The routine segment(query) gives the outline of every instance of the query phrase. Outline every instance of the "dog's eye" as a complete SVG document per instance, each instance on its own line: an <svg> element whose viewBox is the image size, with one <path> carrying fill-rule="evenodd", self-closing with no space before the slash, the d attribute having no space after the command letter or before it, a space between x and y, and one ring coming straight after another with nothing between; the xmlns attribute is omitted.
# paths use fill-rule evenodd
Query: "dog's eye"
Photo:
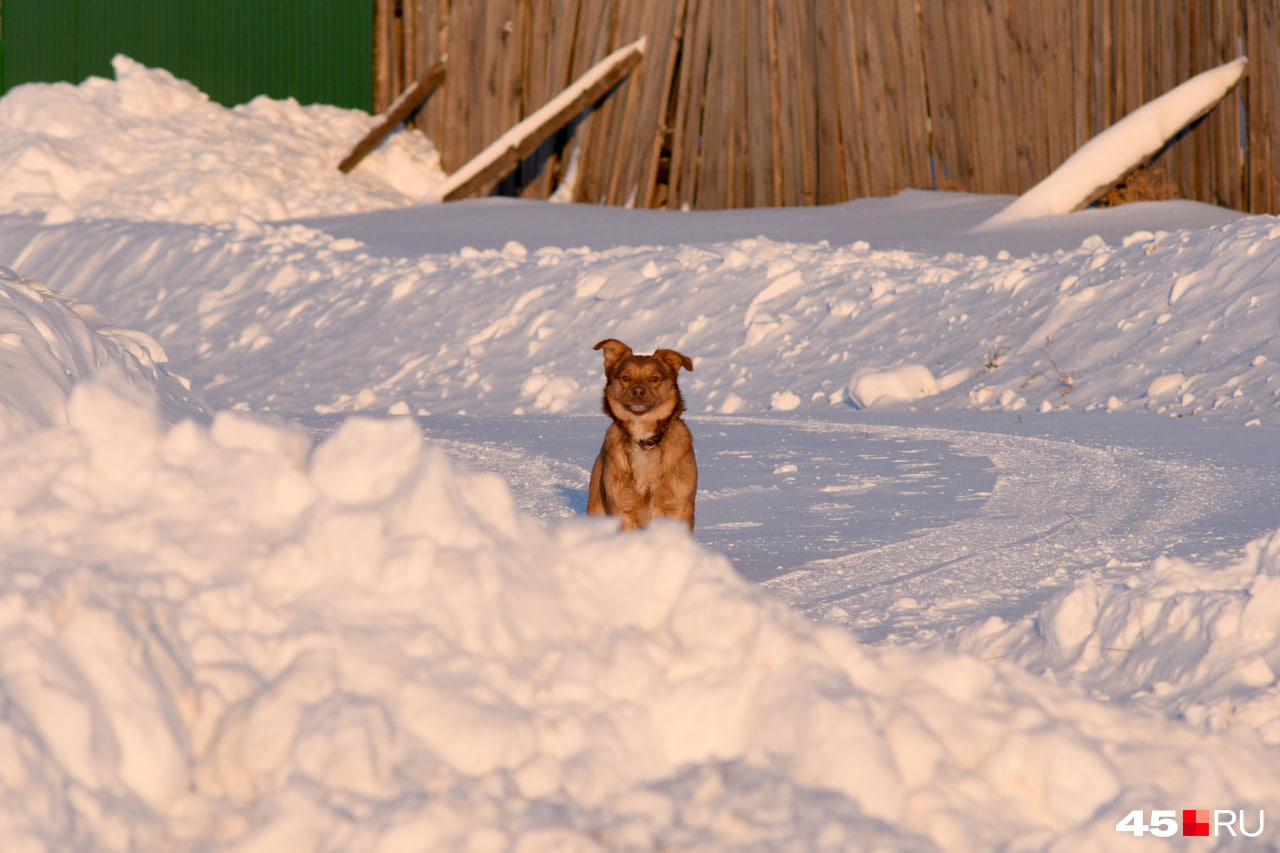
<svg viewBox="0 0 1280 853"><path fill-rule="evenodd" d="M631 381L631 376L627 373L622 373L619 378L621 382L627 383Z"/></svg>
<svg viewBox="0 0 1280 853"><path fill-rule="evenodd" d="M650 383L655 384L661 381L661 377L655 373L648 378Z"/></svg>

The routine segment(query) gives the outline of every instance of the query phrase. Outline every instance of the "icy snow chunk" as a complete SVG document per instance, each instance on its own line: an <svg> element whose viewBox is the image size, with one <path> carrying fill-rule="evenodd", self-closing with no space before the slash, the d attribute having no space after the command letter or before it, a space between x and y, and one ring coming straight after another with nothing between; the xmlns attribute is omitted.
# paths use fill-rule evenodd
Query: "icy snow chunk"
<svg viewBox="0 0 1280 853"><path fill-rule="evenodd" d="M313 456L312 478L321 491L338 501L349 504L372 503L386 498L396 490L417 464L422 451L422 435L417 422L409 418L379 420L352 416L330 438L317 448Z"/></svg>
<svg viewBox="0 0 1280 853"><path fill-rule="evenodd" d="M1147 396L1154 399L1174 394L1184 386L1185 378L1183 373L1173 373L1164 375L1151 382L1147 389Z"/></svg>
<svg viewBox="0 0 1280 853"><path fill-rule="evenodd" d="M910 402L937 394L939 390L937 382L927 367L917 364L910 364L884 371L867 368L857 371L847 385L848 400L858 408L868 408L878 404Z"/></svg>
<svg viewBox="0 0 1280 853"><path fill-rule="evenodd" d="M772 394L770 405L771 409L779 411L791 411L797 408L801 401L800 397L790 391L779 391Z"/></svg>
<svg viewBox="0 0 1280 853"><path fill-rule="evenodd" d="M741 410L745 405L745 400L735 393L729 392L722 401L719 407L719 412L723 414L732 414Z"/></svg>

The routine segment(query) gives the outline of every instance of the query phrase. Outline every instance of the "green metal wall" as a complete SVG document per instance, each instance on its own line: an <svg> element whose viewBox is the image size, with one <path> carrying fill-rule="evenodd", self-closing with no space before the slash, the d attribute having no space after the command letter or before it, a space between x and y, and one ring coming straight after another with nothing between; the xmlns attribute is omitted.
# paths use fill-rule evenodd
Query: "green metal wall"
<svg viewBox="0 0 1280 853"><path fill-rule="evenodd" d="M148 66L163 67L194 84L226 106L245 102L262 93L279 99L290 95L303 103L325 103L373 111L373 37L374 3L369 0L0 0L0 91L26 82L63 80L78 83L90 75L112 78L110 58L120 52Z"/></svg>

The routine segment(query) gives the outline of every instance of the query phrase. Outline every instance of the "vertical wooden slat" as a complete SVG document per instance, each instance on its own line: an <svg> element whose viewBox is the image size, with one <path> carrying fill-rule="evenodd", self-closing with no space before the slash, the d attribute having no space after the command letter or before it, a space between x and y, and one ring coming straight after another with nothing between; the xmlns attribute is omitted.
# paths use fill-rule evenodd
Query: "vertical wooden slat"
<svg viewBox="0 0 1280 853"><path fill-rule="evenodd" d="M1213 162L1214 186L1211 200L1215 203L1237 209L1246 209L1243 184L1244 168L1241 118L1244 113L1243 87L1237 87L1214 113L1210 141L1210 156ZM1209 55L1205 57L1205 67L1212 67L1235 58L1240 52L1239 44L1243 36L1239 4L1234 0L1213 0L1213 18L1209 25L1214 36Z"/></svg>
<svg viewBox="0 0 1280 853"><path fill-rule="evenodd" d="M1032 119L1043 131L1046 142L1045 174L1064 162L1076 149L1071 123L1073 114L1072 101L1074 87L1072 79L1072 54L1070 13L1071 1L1056 0L1042 21L1039 40L1047 85L1037 91L1037 110ZM1030 185L1017 190L1028 189Z"/></svg>
<svg viewBox="0 0 1280 853"><path fill-rule="evenodd" d="M1089 72L1091 76L1088 86L1089 96L1089 110L1087 134L1090 138L1110 123L1111 105L1115 89L1113 80L1114 66L1113 22L1110 10L1110 0L1092 0L1090 5L1091 29Z"/></svg>
<svg viewBox="0 0 1280 853"><path fill-rule="evenodd" d="M851 0L843 0L835 5L835 35L833 57L836 64L833 75L841 80L840 90L842 97L835 103L840 128L843 182L841 201L866 195L869 165L863 152L865 129L859 126L858 115L864 95L859 89L858 68L854 53L854 9Z"/></svg>
<svg viewBox="0 0 1280 853"><path fill-rule="evenodd" d="M1255 141L1258 145L1254 165L1257 174L1253 185L1257 195L1251 205L1258 211L1277 211L1279 202L1277 181L1280 176L1280 142L1275 138L1280 129L1280 65L1277 61L1275 46L1280 43L1280 12L1274 3L1260 2L1252 7L1256 26L1251 21L1250 42L1253 46L1249 55L1258 58L1258 67L1251 70L1251 85L1258 90L1256 98L1257 109L1250 114L1251 146Z"/></svg>
<svg viewBox="0 0 1280 853"><path fill-rule="evenodd" d="M748 0L739 11L744 33L741 67L744 98L740 120L745 144L743 153L747 161L744 206L772 206L777 203L774 181L778 165L775 146L775 104L770 76L777 63L776 56L770 47L769 31L771 14L770 3L765 0Z"/></svg>
<svg viewBox="0 0 1280 853"><path fill-rule="evenodd" d="M448 25L450 0L413 0L417 7L415 18L417 30L412 37L419 67L428 68L444 58L448 48ZM433 95L419 111L412 121L412 125L426 134L439 147L443 145L446 110L444 92L440 91Z"/></svg>
<svg viewBox="0 0 1280 853"><path fill-rule="evenodd" d="M922 32L916 4L888 1L889 14L893 16L891 44L898 50L896 66L891 74L890 93L896 107L900 129L895 154L899 165L898 174L902 175L901 187L927 188L933 185L930 149L931 128L922 40ZM900 89L893 85L895 81L900 84Z"/></svg>
<svg viewBox="0 0 1280 853"><path fill-rule="evenodd" d="M789 170L784 162L784 136L789 136L793 129L790 125L784 124L782 96L780 79L781 63L778 27L777 0L766 0L763 25L764 50L768 61L768 67L764 76L769 98L770 112L769 138L772 167L770 178L771 205L790 204L785 195L786 174Z"/></svg>
<svg viewBox="0 0 1280 853"><path fill-rule="evenodd" d="M932 153L936 164L938 187L942 189L968 189L972 184L972 173L969 122L964 110L969 83L959 65L960 47L964 42L966 17L959 5L943 0L921 0L920 6L924 30L926 73L930 81L929 90L933 136Z"/></svg>
<svg viewBox="0 0 1280 853"><path fill-rule="evenodd" d="M681 62L676 94L675 125L673 132L669 206L677 209L694 207L696 203L703 147L702 142L709 61L713 0L690 0L686 8Z"/></svg>
<svg viewBox="0 0 1280 853"><path fill-rule="evenodd" d="M1197 51L1205 42L1203 11L1209 0L1179 0L1178 14L1173 15L1173 34L1175 49L1174 68L1177 85L1211 66L1201 64ZM1182 195L1195 197L1197 188L1202 194L1212 176L1209 171L1211 164L1204 156L1211 120L1204 120L1184 139L1185 144L1173 145L1179 187Z"/></svg>
<svg viewBox="0 0 1280 853"><path fill-rule="evenodd" d="M811 205L817 202L816 178L817 172L816 144L817 116L814 86L817 70L813 39L814 35L814 5L775 1L773 27L778 59L773 81L777 100L780 129L778 151L781 174L779 205Z"/></svg>
<svg viewBox="0 0 1280 853"><path fill-rule="evenodd" d="M1015 193L1025 190L1043 178L1049 165L1048 143L1046 138L1043 90L1046 84L1038 50L1043 41L1040 7L1016 2L1008 7L1006 26L1010 67L1009 84L1012 100L1024 116L1039 118L1039 122L1032 128L1017 127L1018 133L1009 135L1007 155L1011 185L1004 192Z"/></svg>
<svg viewBox="0 0 1280 853"><path fill-rule="evenodd" d="M744 207L750 204L748 181L747 143L746 132L748 91L745 76L745 58L741 46L746 42L746 20L740 6L722 20L723 33L728 37L722 44L725 63L727 102L730 106L725 115L729 147L726 180L728 193L724 207Z"/></svg>
<svg viewBox="0 0 1280 853"><path fill-rule="evenodd" d="M523 37L519 30L520 16L520 0L485 0L486 12L486 27L483 38L485 87L493 101L493 109L483 111L483 129L477 150L471 153L477 153L519 122L522 116L522 93L526 83L523 73Z"/></svg>
<svg viewBox="0 0 1280 853"><path fill-rule="evenodd" d="M550 0L520 0L518 11L519 59L521 80L519 118L524 119L553 97L561 89L548 78L551 61L550 51L557 38L551 27L559 20L551 6ZM545 198L549 193L551 175L548 166L554 155L555 141L554 136L542 144L534 153L521 162L511 180L511 192L530 198Z"/></svg>
<svg viewBox="0 0 1280 853"><path fill-rule="evenodd" d="M859 195L885 195L894 191L896 182L890 149L889 109L886 99L888 87L885 71L887 63L883 50L887 39L888 20L877 0L856 0L846 5L852 13L848 18L850 71L854 96L852 121L853 143L845 147L856 159L854 170L858 177Z"/></svg>
<svg viewBox="0 0 1280 853"><path fill-rule="evenodd" d="M642 145L647 137L650 141L648 150L639 166L637 177L639 188L638 203L647 207L654 206L656 199L655 191L658 178L658 168L663 146L669 131L667 125L680 45L683 39L683 22L688 0L668 0L666 7L654 3L654 14L646 23L645 32L652 47L649 57L650 65L645 71L644 84L639 87L642 94L639 113L638 144Z"/></svg>
<svg viewBox="0 0 1280 853"><path fill-rule="evenodd" d="M1144 104L1170 88L1172 77L1172 58L1173 46L1167 33L1168 25L1167 20L1160 12L1160 6L1169 0L1141 0L1141 30L1136 34L1142 43L1143 60L1139 75L1142 82L1141 100L1135 107ZM1152 181L1158 184L1165 184L1175 180L1171 152L1166 151L1146 168Z"/></svg>
<svg viewBox="0 0 1280 853"><path fill-rule="evenodd" d="M697 180L693 206L701 210L729 206L731 195L728 179L731 171L732 117L734 110L730 80L735 70L731 62L731 37L729 28L736 12L713 0L700 0L706 6L709 18L706 32L707 44L707 65L702 99L703 105L700 138L696 141L699 158Z"/></svg>
<svg viewBox="0 0 1280 853"><path fill-rule="evenodd" d="M395 46L391 24L393 9L392 0L376 0L374 59L374 109L375 113L383 113L394 99L392 88L392 67L395 62Z"/></svg>
<svg viewBox="0 0 1280 853"><path fill-rule="evenodd" d="M477 100L480 95L476 82L479 78L479 70L475 57L475 45L478 34L477 12L482 10L481 0L451 0L447 38L447 82L443 89L444 116L436 142L441 154L441 166L446 173L453 172L472 157L468 144L468 127L473 124L472 110L481 108Z"/></svg>
<svg viewBox="0 0 1280 853"><path fill-rule="evenodd" d="M835 33L836 7L840 0L815 0L814 43L817 73L811 83L814 88L817 114L817 199L819 204L830 204L845 200L844 172L838 103L851 93L841 91L841 78L836 74Z"/></svg>
<svg viewBox="0 0 1280 853"><path fill-rule="evenodd" d="M1263 167L1266 159L1267 115L1264 82L1266 75L1267 59L1265 55L1260 55L1265 26L1258 9L1253 4L1246 7L1244 24L1246 47L1246 53L1249 58L1249 70L1244 82L1245 94L1245 113L1247 148L1244 181L1246 210L1257 213L1270 209L1266 199L1266 187Z"/></svg>
<svg viewBox="0 0 1280 853"><path fill-rule="evenodd" d="M1071 30L1072 122L1071 139L1073 150L1089 140L1090 104L1089 72L1092 66L1092 26L1093 22L1092 3L1071 3Z"/></svg>
<svg viewBox="0 0 1280 853"><path fill-rule="evenodd" d="M1022 138L1029 134L1021 121L1023 116L1009 107L1009 87L1000 80L1000 67L1008 30L1002 1L994 0L988 3L965 3L968 14L962 16L966 30L966 49L956 54L956 75L962 75L969 83L964 90L965 104L964 113L971 117L966 123L968 129L967 146L970 155L971 173L968 185L978 192L1010 192L1015 183L1010 166L1010 158L1001 155L1007 137Z"/></svg>
<svg viewBox="0 0 1280 853"><path fill-rule="evenodd" d="M593 169L607 169L607 179L600 181L609 204L646 204L651 194L674 64L677 23L684 0L654 0L646 3L624 3L620 5L612 40L619 47L644 36L647 40L644 61L606 99L592 128L587 155L599 150L601 156L598 162L589 164Z"/></svg>
<svg viewBox="0 0 1280 853"><path fill-rule="evenodd" d="M578 8L577 26L573 36L569 73L565 85L578 78L610 51L616 8L616 0L582 0ZM594 111L588 111L571 125L573 138L566 153L567 158L578 160L578 174L574 197L578 201L597 203L603 201L602 180L608 179L596 158L587 157L593 129L600 119Z"/></svg>

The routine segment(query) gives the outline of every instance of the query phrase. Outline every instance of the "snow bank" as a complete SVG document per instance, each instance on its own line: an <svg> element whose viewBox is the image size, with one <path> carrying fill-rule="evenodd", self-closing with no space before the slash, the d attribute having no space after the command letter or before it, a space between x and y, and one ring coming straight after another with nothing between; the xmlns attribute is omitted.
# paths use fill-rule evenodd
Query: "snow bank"
<svg viewBox="0 0 1280 853"><path fill-rule="evenodd" d="M1009 658L1036 672L1050 672L1062 680L1078 681L1093 691L1215 731L1235 729L1257 733L1266 744L1280 745L1280 536L1279 532L1248 545L1244 558L1226 568L1208 567L1166 558L1120 582L1107 582L1096 576L1087 577L1044 606L1036 618L1007 627L996 619L964 633L958 646L978 655Z"/></svg>
<svg viewBox="0 0 1280 853"><path fill-rule="evenodd" d="M106 369L115 370L124 381L158 395L159 408L170 422L203 410L203 404L189 390L189 382L167 372L167 357L162 347L145 333L109 326L100 313L0 266L0 365L4 370L4 381L0 381L0 442L27 431L66 424L68 396L75 383Z"/></svg>
<svg viewBox="0 0 1280 853"><path fill-rule="evenodd" d="M242 413L221 412L209 428L190 421L164 428L137 389L109 376L75 386L69 422L0 443L0 470L22 487L0 492L0 683L10 710L0 722L0 832L11 849L162 847L214 842L222 849L592 849L593 845L797 849L990 849L1003 843L1110 845L1118 817L1144 803L1196 802L1218 790L1239 808L1280 787L1276 770L1242 738L1199 734L1079 698L1018 670L948 653L862 647L841 628L814 626L749 584L675 525L623 537L605 520L580 520L547 529L517 511L499 478L456 470L409 419L352 419L313 451L295 427Z"/></svg>
<svg viewBox="0 0 1280 853"><path fill-rule="evenodd" d="M501 414L597 411L600 377L589 346L605 334L647 349L666 346L691 354L699 369L681 382L690 411L748 414L780 409L809 415L861 399L849 381L861 365L881 366L879 375L911 364L921 383L890 382L920 410L1141 411L1168 417L1197 416L1232 423L1280 423L1274 384L1280 381L1278 226L1273 217L1248 217L1210 228L1167 232L1139 231L1112 245L1096 237L1069 251L1023 257L924 253L754 239L688 246L528 249L512 241L501 249L387 257L358 242L299 225L216 225L182 228L97 222L0 228L0 258L20 256L43 277L134 327L148 328L216 406L295 413L467 412Z"/></svg>
<svg viewBox="0 0 1280 853"><path fill-rule="evenodd" d="M394 134L350 176L338 172L336 165L375 120L364 112L260 97L230 110L212 102L195 87L163 70L149 69L122 55L113 59L116 81L91 77L79 85L35 83L15 87L0 100L0 209L42 214L48 222L62 222L81 217L188 222L232 221L242 216L265 220L401 206L428 193L443 177L434 148L422 134Z"/></svg>

